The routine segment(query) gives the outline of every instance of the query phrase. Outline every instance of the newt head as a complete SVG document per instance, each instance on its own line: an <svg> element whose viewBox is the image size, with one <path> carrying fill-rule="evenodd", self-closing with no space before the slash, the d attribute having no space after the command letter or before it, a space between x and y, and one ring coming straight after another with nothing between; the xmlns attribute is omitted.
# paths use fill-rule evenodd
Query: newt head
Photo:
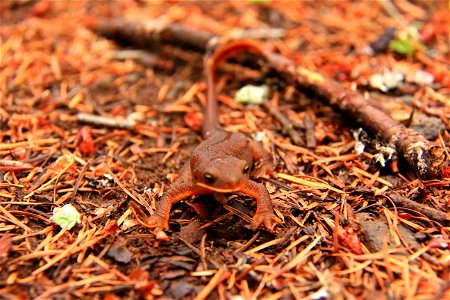
<svg viewBox="0 0 450 300"><path fill-rule="evenodd" d="M191 161L191 167L192 175L195 181L196 185L203 187L215 192L226 193L239 191L242 187L248 183L251 169L250 163L234 156L225 156L209 158L205 157L202 159L194 159L194 155Z"/></svg>

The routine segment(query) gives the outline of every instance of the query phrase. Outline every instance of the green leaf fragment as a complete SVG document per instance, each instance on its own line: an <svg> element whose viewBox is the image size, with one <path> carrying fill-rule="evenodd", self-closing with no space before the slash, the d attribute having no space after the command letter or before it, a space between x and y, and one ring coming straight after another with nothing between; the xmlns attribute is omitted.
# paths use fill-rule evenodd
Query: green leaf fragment
<svg viewBox="0 0 450 300"><path fill-rule="evenodd" d="M67 227L69 230L74 227L76 223L81 223L80 216L79 212L71 204L67 204L62 207L58 207L53 210L53 216L49 219L58 225L62 228Z"/></svg>
<svg viewBox="0 0 450 300"><path fill-rule="evenodd" d="M396 40L392 40L389 44L389 48L394 51L398 53L406 55L409 54L414 54L415 52L414 46L413 45L409 39L394 39Z"/></svg>

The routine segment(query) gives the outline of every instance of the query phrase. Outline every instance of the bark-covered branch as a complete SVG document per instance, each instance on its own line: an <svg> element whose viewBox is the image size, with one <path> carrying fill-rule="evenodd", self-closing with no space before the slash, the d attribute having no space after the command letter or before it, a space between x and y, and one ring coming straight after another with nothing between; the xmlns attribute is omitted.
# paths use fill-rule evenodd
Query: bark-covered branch
<svg viewBox="0 0 450 300"><path fill-rule="evenodd" d="M351 117L367 131L380 138L390 145L394 146L399 155L403 156L412 168L423 178L431 178L439 176L447 160L444 149L440 146L427 140L417 132L404 126L393 119L385 113L369 103L363 96L358 93L350 91L336 81L317 73L298 66L288 59L278 54L266 51L267 65L288 82L296 85L299 89L312 91L330 105ZM108 38L134 45L147 48L158 43L169 44L186 49L204 52L215 45L219 38L211 33L186 27L179 24L171 24L161 20L141 21L135 21L119 19L102 21L91 26L99 34Z"/></svg>

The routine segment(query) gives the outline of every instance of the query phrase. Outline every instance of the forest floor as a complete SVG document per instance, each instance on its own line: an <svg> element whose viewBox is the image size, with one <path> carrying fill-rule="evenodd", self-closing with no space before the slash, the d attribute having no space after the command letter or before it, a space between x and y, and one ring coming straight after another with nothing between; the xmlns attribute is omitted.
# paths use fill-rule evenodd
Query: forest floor
<svg viewBox="0 0 450 300"><path fill-rule="evenodd" d="M449 5L447 1L234 1L230 2L188 1L5 1L0 2L0 298L11 299L438 299L450 298L450 168L447 161L450 144ZM272 72L235 61L219 67L217 85L221 122L227 131L240 131L260 140L277 165L272 177L259 179L269 190L278 222L274 231L251 230L256 200L239 194L226 194L228 201L222 205L209 194L175 203L171 213L168 240L158 240L145 224L160 198L201 139L199 128L205 89L202 60L204 52L175 43L146 44L146 49L118 44L91 30L101 21L106 23L115 18L154 20L163 24L177 24L217 35L225 43L238 37L257 39L262 46L285 57L309 72L337 81L345 90L358 92L373 106L407 128L413 129L439 149L446 159L430 177L421 176L401 152L372 130L366 130L367 120L346 114L312 91L307 91ZM265 105L236 103L235 92L248 84L270 87ZM76 209L67 217L57 214L60 207Z"/></svg>

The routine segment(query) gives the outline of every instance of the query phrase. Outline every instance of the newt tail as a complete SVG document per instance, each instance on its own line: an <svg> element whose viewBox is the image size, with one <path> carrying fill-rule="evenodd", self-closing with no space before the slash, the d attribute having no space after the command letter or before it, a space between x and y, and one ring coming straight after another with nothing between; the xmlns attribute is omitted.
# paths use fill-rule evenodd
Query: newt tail
<svg viewBox="0 0 450 300"><path fill-rule="evenodd" d="M241 52L250 52L259 55L264 59L268 58L265 50L255 43L250 41L243 40L241 41L237 41L224 46L216 51L212 56L205 57L204 62L204 67L207 86L207 102L204 109L204 119L202 129L202 135L205 140L212 132L218 130L223 130L223 129L219 122L218 105L215 90L215 80L214 75L218 66L227 59Z"/></svg>

